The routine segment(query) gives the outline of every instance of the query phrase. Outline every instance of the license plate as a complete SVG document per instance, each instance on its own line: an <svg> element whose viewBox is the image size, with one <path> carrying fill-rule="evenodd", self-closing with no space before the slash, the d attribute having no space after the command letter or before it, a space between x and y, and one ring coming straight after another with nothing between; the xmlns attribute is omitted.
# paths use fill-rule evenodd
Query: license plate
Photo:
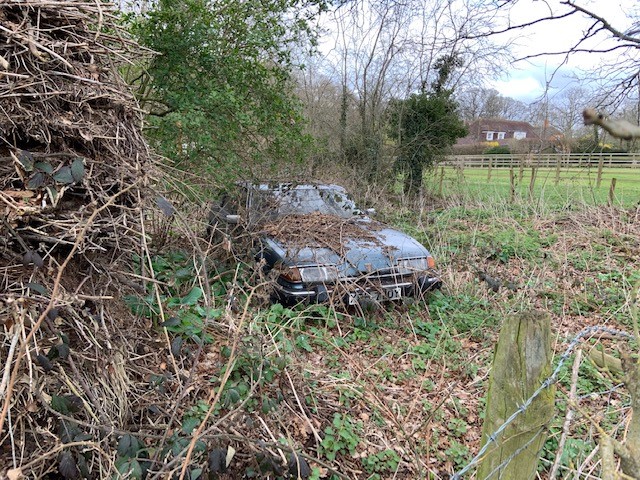
<svg viewBox="0 0 640 480"><path fill-rule="evenodd" d="M349 292L348 297L348 305L357 305L362 299L378 301L378 302L387 301L398 300L402 298L402 291L401 287L395 287L382 290L383 291L369 291L361 290L353 292Z"/></svg>

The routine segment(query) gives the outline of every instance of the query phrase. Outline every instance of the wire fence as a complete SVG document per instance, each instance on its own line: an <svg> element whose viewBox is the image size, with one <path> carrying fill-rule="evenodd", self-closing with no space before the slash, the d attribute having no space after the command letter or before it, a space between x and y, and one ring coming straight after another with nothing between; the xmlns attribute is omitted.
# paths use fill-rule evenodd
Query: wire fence
<svg viewBox="0 0 640 480"><path fill-rule="evenodd" d="M632 335L624 331L602 326L591 326L584 329L577 334L570 343L560 358L556 367L552 373L528 399L497 429L488 437L486 442L471 461L467 465L452 476L450 480L461 480L464 475L468 473L479 464L491 446L497 443L499 437L512 422L527 410L535 399L545 390L556 383L560 372L564 364L572 354L575 348L583 338L592 336L599 333L605 333L611 335L631 339L635 338ZM487 479L504 468L536 439L543 429L540 429L540 431L489 474Z"/></svg>

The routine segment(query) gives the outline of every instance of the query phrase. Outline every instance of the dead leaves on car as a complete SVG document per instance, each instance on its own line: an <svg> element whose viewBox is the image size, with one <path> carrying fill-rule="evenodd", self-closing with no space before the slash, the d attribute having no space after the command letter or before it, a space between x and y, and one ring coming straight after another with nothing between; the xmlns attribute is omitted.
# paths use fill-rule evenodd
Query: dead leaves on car
<svg viewBox="0 0 640 480"><path fill-rule="evenodd" d="M377 222L368 220L365 225L362 219L357 218L351 219L345 219L332 215L316 212L306 214L295 214L284 216L275 221L269 222L262 225L261 232L281 242L291 246L300 247L327 248L339 253L344 250L346 242L351 240L380 245L380 241L373 231L380 230L384 227Z"/></svg>

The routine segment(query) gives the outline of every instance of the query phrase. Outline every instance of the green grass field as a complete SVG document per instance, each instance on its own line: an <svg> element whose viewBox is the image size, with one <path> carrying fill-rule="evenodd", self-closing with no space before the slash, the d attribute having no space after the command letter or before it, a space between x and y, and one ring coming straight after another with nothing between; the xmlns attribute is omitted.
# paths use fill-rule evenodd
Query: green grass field
<svg viewBox="0 0 640 480"><path fill-rule="evenodd" d="M533 191L533 200L537 202L542 200L546 204L564 206L579 203L594 205L607 205L612 178L616 179L614 198L614 204L627 207L640 203L640 169L622 168L604 168L600 187L596 187L597 169L564 169L560 171L559 180L556 184L556 168L538 168ZM442 183L442 192L444 196L457 195L467 198L490 201L510 199L510 174L508 168L493 168L489 174L488 168L467 168L461 171L451 167L444 167L444 177ZM515 187L515 196L519 199L529 199L529 190L532 168L524 168L521 179L519 169L514 169ZM425 184L428 191L438 193L440 189L440 177L443 171L439 168L430 172L425 178Z"/></svg>

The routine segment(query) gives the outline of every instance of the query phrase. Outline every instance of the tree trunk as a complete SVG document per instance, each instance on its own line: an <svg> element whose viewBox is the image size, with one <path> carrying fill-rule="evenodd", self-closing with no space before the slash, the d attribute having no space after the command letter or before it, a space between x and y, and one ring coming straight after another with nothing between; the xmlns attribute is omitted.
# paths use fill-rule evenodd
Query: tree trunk
<svg viewBox="0 0 640 480"><path fill-rule="evenodd" d="M403 188L405 195L413 197L419 194L420 190L422 186L423 168L422 164L418 162L413 162L406 166L405 170L404 183L404 188Z"/></svg>

